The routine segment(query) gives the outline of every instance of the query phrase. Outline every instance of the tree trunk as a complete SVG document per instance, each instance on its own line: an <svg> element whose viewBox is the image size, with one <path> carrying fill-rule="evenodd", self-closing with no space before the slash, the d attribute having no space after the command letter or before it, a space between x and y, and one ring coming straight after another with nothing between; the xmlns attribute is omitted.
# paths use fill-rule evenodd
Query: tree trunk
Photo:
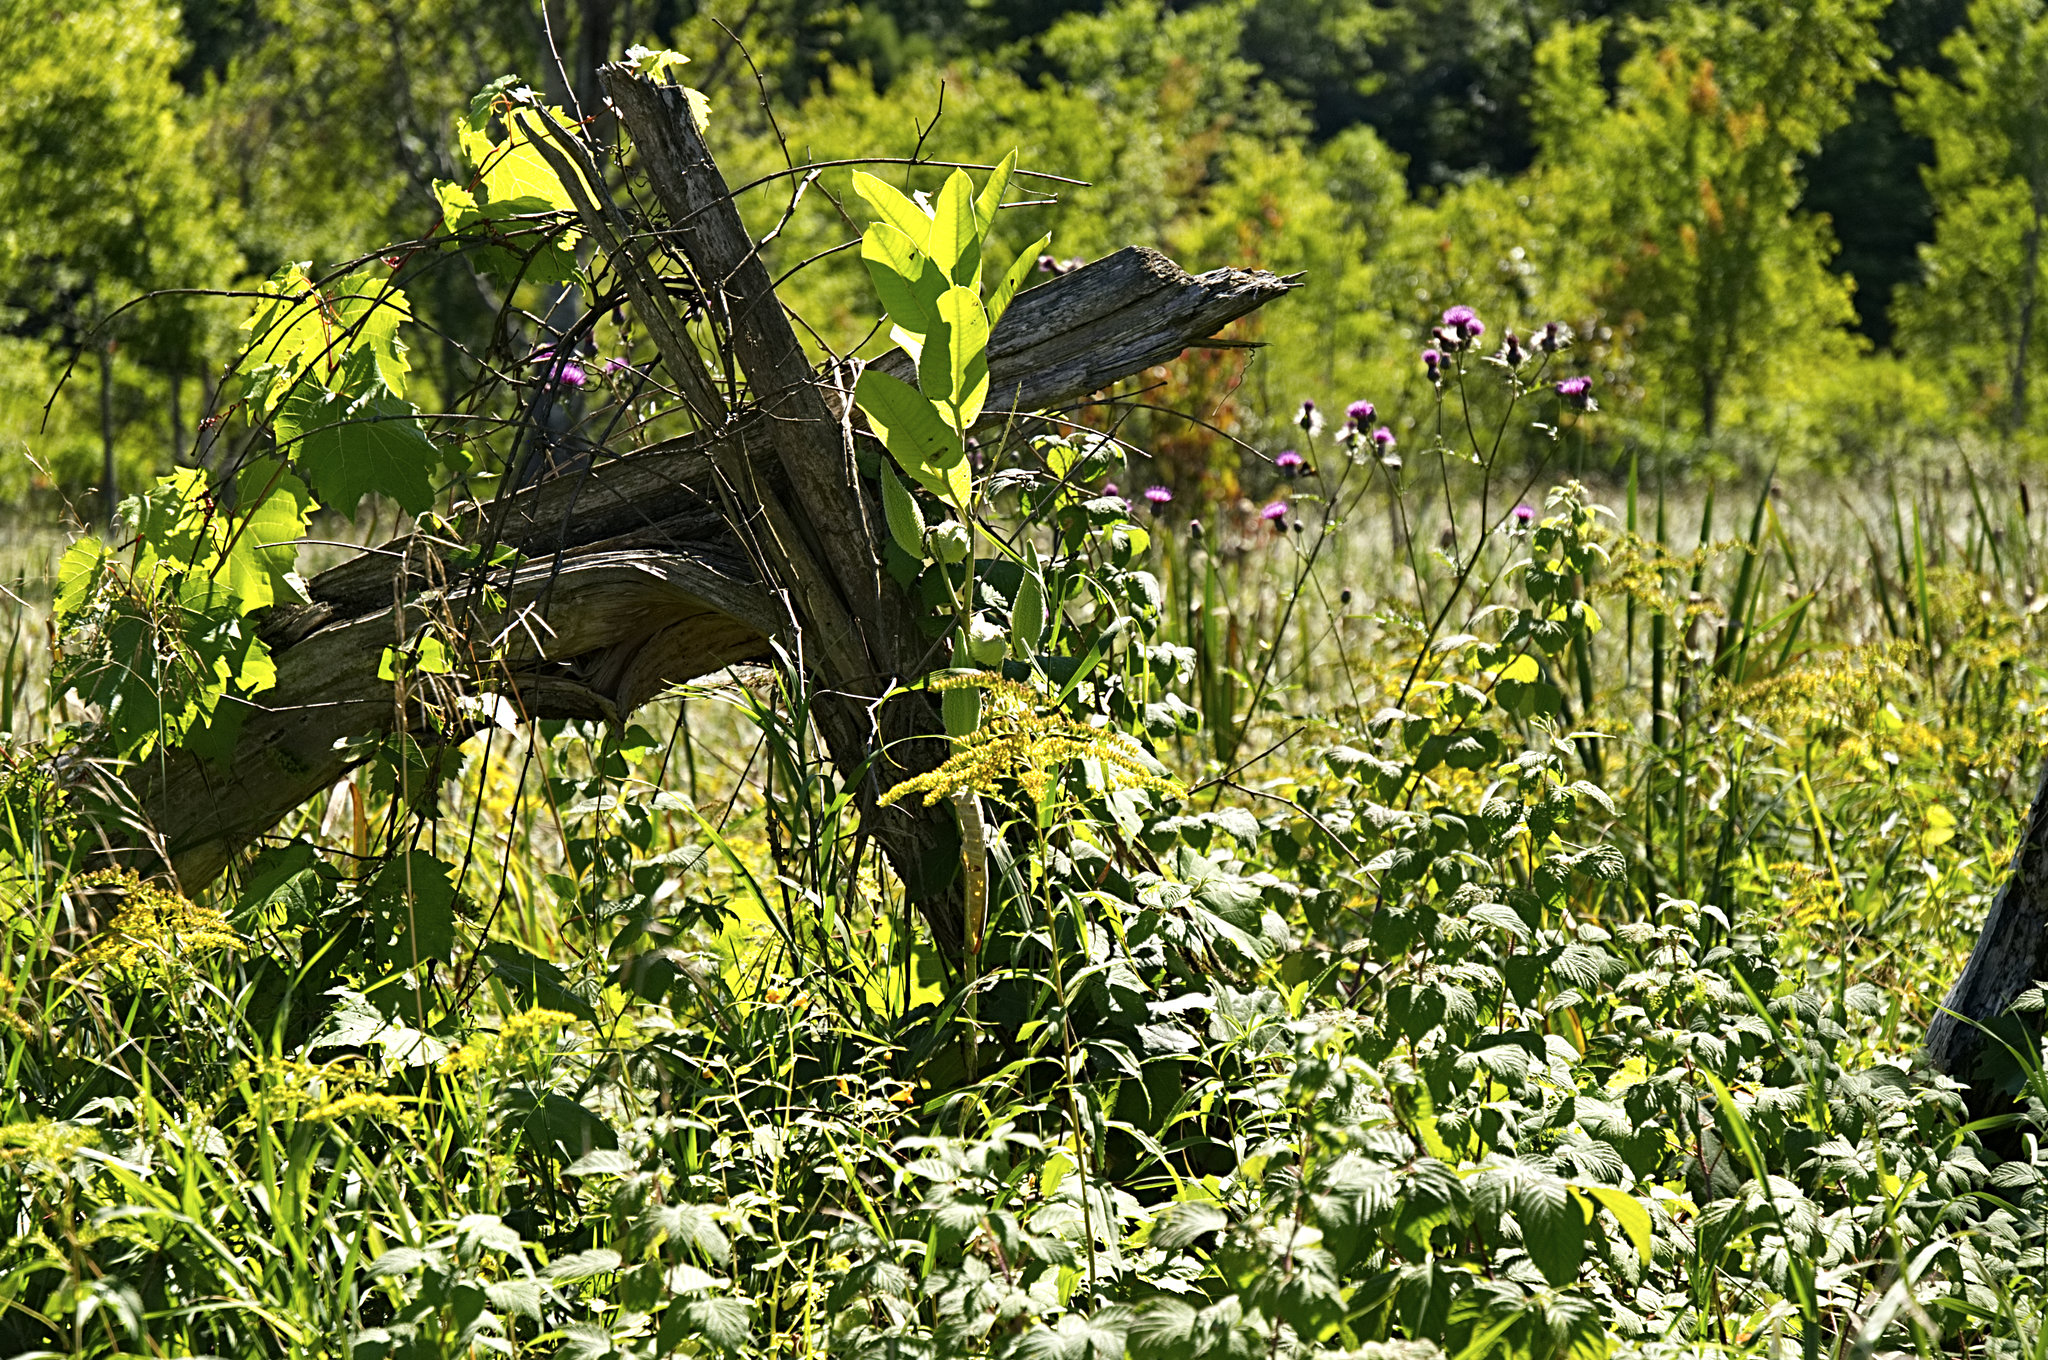
<svg viewBox="0 0 2048 1360"><path fill-rule="evenodd" d="M2044 770L2006 881L1994 898L1968 962L1928 1027L1925 1055L1936 1068L1969 1086L1968 1101L1973 1117L1984 1117L2011 1104L2021 1070L2006 1047L2010 1043L2033 1058L2041 1029L2042 1011L2011 1013L2012 1004L2040 980L2048 980L2048 768Z"/></svg>
<svg viewBox="0 0 2048 1360"><path fill-rule="evenodd" d="M111 534L115 522L119 499L118 495L113 413L113 382L112 369L115 346L111 338L102 341L99 359L99 418L103 455L102 493L103 499L103 519Z"/></svg>
<svg viewBox="0 0 2048 1360"><path fill-rule="evenodd" d="M2032 196L2031 223L2023 238L2024 278L2011 381L2010 428L2016 432L2023 429L2027 423L2029 400L2029 368L2033 334L2037 318L2044 219L2048 219L2048 200L2040 188Z"/></svg>
<svg viewBox="0 0 2048 1360"><path fill-rule="evenodd" d="M171 863L188 892L217 875L236 851L361 762L368 740L400 723L391 686L375 677L382 649L434 619L446 636L509 639L497 659L473 667L464 687L510 694L523 716L618 719L678 682L741 662L786 658L809 673L816 722L839 773L859 790L866 822L942 947L955 954L961 941L958 834L949 811L876 807L880 792L943 758L942 724L929 697L898 691L948 658L918 627L919 609L880 567L878 498L857 472L851 366L813 372L678 91L614 67L600 74L671 225L664 234L630 222L610 197L591 151L567 131L538 144L562 177L594 242L608 253L659 353L665 377L699 416L701 433L609 458L454 515L463 541L511 546L525 561L489 579L505 609L485 609L480 579L450 580L442 545L409 535L324 572L310 583L311 605L273 611L261 625L278 667L278 685L251 705L231 760L216 766L179 751L148 762L130 780L132 857ZM1193 278L1153 251L1127 250L1020 294L991 337L988 432L1012 415L1078 399L1171 358L1295 285L1262 271L1220 270ZM640 244L661 235L681 249L706 308L746 381L729 402L669 304L670 289ZM909 356L895 351L875 364L914 381ZM406 726L426 732L424 710L402 715Z"/></svg>

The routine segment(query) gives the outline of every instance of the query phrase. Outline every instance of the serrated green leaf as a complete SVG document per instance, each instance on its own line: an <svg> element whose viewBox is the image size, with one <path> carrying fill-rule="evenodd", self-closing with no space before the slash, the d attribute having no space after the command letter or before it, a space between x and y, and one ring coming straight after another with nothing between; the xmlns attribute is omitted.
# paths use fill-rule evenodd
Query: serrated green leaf
<svg viewBox="0 0 2048 1360"><path fill-rule="evenodd" d="M227 586L232 608L244 615L273 605L280 598L301 598L290 577L297 560L297 541L306 533L313 500L305 485L272 460L252 460L237 476L237 501L248 510L231 528L232 540L220 573Z"/></svg>
<svg viewBox="0 0 2048 1360"><path fill-rule="evenodd" d="M334 393L316 389L295 393L278 415L277 437L324 505L353 516L363 496L374 492L394 499L412 515L430 508L434 494L432 476L439 463L439 455L419 424L416 410L408 403L384 395L351 400Z"/></svg>
<svg viewBox="0 0 2048 1360"><path fill-rule="evenodd" d="M542 1273L548 1280L560 1283L576 1282L617 1271L624 1262L619 1252L606 1248L595 1248L559 1257L551 1262Z"/></svg>
<svg viewBox="0 0 2048 1360"><path fill-rule="evenodd" d="M574 213L574 202L552 167L534 144L549 133L538 108L514 106L503 111L504 142L493 142L487 124L481 128L466 124L458 127L458 143L476 173L478 203L532 205L526 210ZM575 120L560 108L548 107L547 114L559 126L572 127Z"/></svg>
<svg viewBox="0 0 2048 1360"><path fill-rule="evenodd" d="M408 969L430 959L447 960L453 956L455 939L454 920L455 893L451 867L423 850L415 850L385 866L373 882L364 902L383 927L376 950L380 963L392 970Z"/></svg>
<svg viewBox="0 0 2048 1360"><path fill-rule="evenodd" d="M726 1295L690 1300L678 1307L685 1320L685 1333L698 1335L722 1351L736 1351L747 1341L752 1318L752 1304L747 1300Z"/></svg>
<svg viewBox="0 0 2048 1360"><path fill-rule="evenodd" d="M1226 1229L1231 1221L1220 1205L1204 1200L1191 1200L1172 1204L1154 1221L1149 1240L1153 1246L1165 1251L1179 1251L1193 1244L1205 1234Z"/></svg>
<svg viewBox="0 0 2048 1360"><path fill-rule="evenodd" d="M542 1319L540 1287L537 1282L529 1279L516 1279L499 1282L488 1283L483 1287L492 1307L501 1313L515 1314L538 1322Z"/></svg>
<svg viewBox="0 0 2048 1360"><path fill-rule="evenodd" d="M57 622L62 625L82 611L94 594L112 554L106 544L96 538L87 537L79 540L66 550L58 565L54 609Z"/></svg>
<svg viewBox="0 0 2048 1360"><path fill-rule="evenodd" d="M1520 1167L1510 1191L1510 1206L1522 1231L1524 1246L1531 1260L1554 1287L1562 1288L1576 1280L1584 1255L1588 1208L1558 1176Z"/></svg>

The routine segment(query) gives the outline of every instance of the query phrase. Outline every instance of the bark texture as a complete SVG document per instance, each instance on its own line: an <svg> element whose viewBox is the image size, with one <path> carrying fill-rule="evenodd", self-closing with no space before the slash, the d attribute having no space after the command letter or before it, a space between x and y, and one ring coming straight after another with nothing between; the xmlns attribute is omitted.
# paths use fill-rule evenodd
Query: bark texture
<svg viewBox="0 0 2048 1360"><path fill-rule="evenodd" d="M2022 1017L2008 1014L2014 1002L2038 981L2048 980L2048 768L2044 770L2006 881L1994 898L1968 962L1930 1023L1924 1051L1932 1065L1970 1087L1970 1106L1978 1118L1993 1111L2004 1101L2006 1078L2017 1070L2006 1050L1986 1029L1998 1030L2005 1039L2031 1043L2041 1029L2039 1012Z"/></svg>

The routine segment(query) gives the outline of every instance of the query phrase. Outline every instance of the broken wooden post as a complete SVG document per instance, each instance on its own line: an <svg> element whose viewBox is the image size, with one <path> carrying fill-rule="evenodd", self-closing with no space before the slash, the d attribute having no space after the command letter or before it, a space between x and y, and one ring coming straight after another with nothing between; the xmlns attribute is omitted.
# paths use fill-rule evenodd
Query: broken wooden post
<svg viewBox="0 0 2048 1360"><path fill-rule="evenodd" d="M2012 1006L2039 982L2048 981L2048 769L2044 769L2006 880L1993 899L1968 962L1929 1025L1924 1052L1933 1066L1969 1087L1968 1101L1973 1117L1982 1118L2012 1104L2023 1066L2006 1047L2012 1045L2036 1060L2043 1013L2014 1014Z"/></svg>
<svg viewBox="0 0 2048 1360"><path fill-rule="evenodd" d="M457 511L461 547L509 547L522 556L513 567L459 572L449 564L458 545L411 534L339 564L310 582L311 604L274 610L261 626L277 666L277 684L252 705L231 760L217 765L176 750L137 766L128 783L152 854L168 859L188 892L217 877L234 854L367 758L367 744L422 715L400 713L392 684L377 678L383 651L432 621L489 657L460 683L509 695L523 717L621 718L673 685L739 662L769 660L772 641L809 670L817 698L812 711L840 774L858 785L867 824L946 951L958 952L957 834L947 810L876 806L881 791L936 764L945 751L935 704L903 689L946 660L916 626L917 606L881 568L879 494L856 472L850 372L811 368L678 89L614 66L600 74L691 271L746 380L745 400L728 404L668 306L665 286L640 243L652 234L627 223L606 195L595 157L566 130L542 145L572 194L584 227L610 253L657 346L665 376L706 428ZM1226 269L1192 277L1154 251L1129 249L1020 294L990 338L991 423L1085 397L1199 344L1296 283L1264 272ZM876 362L900 374L911 366L900 351Z"/></svg>

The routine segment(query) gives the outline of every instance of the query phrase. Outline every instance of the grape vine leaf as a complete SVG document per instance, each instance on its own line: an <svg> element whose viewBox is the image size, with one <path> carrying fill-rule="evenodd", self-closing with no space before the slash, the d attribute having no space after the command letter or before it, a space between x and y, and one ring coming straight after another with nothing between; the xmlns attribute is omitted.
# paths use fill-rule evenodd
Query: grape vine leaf
<svg viewBox="0 0 2048 1360"><path fill-rule="evenodd" d="M352 400L338 394L301 388L287 401L275 424L280 447L290 449L301 472L323 504L353 516L363 496L375 492L391 497L412 515L430 508L434 497L432 475L439 455L419 424L416 410L410 404L388 395L368 395Z"/></svg>
<svg viewBox="0 0 2048 1360"><path fill-rule="evenodd" d="M304 594L293 571L297 554L296 541L306 533L313 498L303 482L272 460L254 460L237 475L237 503L251 508L232 527L233 537L220 573L225 580L234 610L243 615L273 605L280 597L303 600Z"/></svg>

